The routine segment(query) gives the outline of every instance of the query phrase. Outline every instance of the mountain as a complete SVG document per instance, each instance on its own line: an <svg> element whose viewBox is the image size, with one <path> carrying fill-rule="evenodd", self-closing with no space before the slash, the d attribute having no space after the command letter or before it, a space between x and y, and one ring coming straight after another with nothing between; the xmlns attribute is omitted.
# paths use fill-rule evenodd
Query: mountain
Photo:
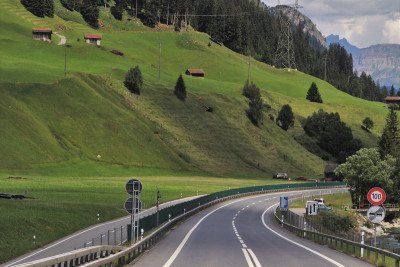
<svg viewBox="0 0 400 267"><path fill-rule="evenodd" d="M326 42L328 46L333 43L335 43L339 44L345 48L347 52L351 53L353 56L353 57L359 54L360 52L360 48L357 47L348 42L349 41L345 38L340 39L339 35L334 35L332 34L327 37L326 38Z"/></svg>
<svg viewBox="0 0 400 267"><path fill-rule="evenodd" d="M327 42L326 44L325 38L322 34L318 29L315 23L309 18L305 15L300 12L296 9L290 6L284 5L280 5L273 7L270 9L273 13L277 13L278 10L281 10L284 15L297 27L300 25L302 28L304 33L308 33L309 36L319 45L325 48L328 47Z"/></svg>
<svg viewBox="0 0 400 267"><path fill-rule="evenodd" d="M345 38L341 39L338 35L331 35L326 38L327 44L338 43L342 45L347 51L353 55L353 60L354 70L360 73L364 71L366 74L371 75L373 79L383 85L389 86L393 85L398 88L400 88L400 44L380 44L374 45L364 48L359 48L348 42Z"/></svg>

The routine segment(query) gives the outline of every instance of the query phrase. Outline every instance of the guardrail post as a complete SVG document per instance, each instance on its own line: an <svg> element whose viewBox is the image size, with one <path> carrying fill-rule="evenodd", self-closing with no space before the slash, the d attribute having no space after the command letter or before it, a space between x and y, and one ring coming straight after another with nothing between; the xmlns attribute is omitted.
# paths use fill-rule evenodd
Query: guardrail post
<svg viewBox="0 0 400 267"><path fill-rule="evenodd" d="M379 251L375 250L374 261L374 265L377 266L379 265L377 265L378 263L378 252Z"/></svg>
<svg viewBox="0 0 400 267"><path fill-rule="evenodd" d="M396 259L395 262L395 267L396 267L400 267L399 264L400 266L400 262L399 259Z"/></svg>

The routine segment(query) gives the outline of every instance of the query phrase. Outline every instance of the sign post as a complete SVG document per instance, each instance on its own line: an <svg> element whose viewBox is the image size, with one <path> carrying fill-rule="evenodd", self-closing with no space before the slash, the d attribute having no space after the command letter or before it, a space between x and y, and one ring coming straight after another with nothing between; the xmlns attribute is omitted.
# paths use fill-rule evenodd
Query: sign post
<svg viewBox="0 0 400 267"><path fill-rule="evenodd" d="M367 217L373 224L374 222L374 245L376 248L377 244L377 224L379 224L384 220L385 216L385 209L381 205L385 202L386 198L386 194L384 190L379 187L375 187L370 189L367 195L367 198L370 204L373 205L367 212Z"/></svg>
<svg viewBox="0 0 400 267"><path fill-rule="evenodd" d="M377 187L373 187L375 188L370 189L367 195L367 198L370 204L374 206L379 206L383 204L386 200L386 195L385 191L381 188Z"/></svg>
<svg viewBox="0 0 400 267"><path fill-rule="evenodd" d="M136 179L130 179L126 184L126 192L131 196L125 203L125 208L127 212L131 214L131 227L130 231L131 235L130 234L131 240L131 244L134 244L139 238L139 218L138 214L140 211L142 205L140 199L140 194L142 190L142 185L140 181Z"/></svg>
<svg viewBox="0 0 400 267"><path fill-rule="evenodd" d="M288 211L289 205L289 200L287 196L281 196L280 199L280 210L283 211Z"/></svg>

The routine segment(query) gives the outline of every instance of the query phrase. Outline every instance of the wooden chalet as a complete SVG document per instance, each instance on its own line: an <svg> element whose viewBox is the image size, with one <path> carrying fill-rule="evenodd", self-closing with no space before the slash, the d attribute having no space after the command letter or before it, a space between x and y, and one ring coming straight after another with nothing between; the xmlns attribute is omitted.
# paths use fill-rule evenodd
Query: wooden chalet
<svg viewBox="0 0 400 267"><path fill-rule="evenodd" d="M399 104L400 106L400 96L387 96L385 99L386 104Z"/></svg>
<svg viewBox="0 0 400 267"><path fill-rule="evenodd" d="M52 33L52 29L48 28L33 28L32 31L32 35L33 39L38 40L49 42L51 42Z"/></svg>
<svg viewBox="0 0 400 267"><path fill-rule="evenodd" d="M202 69L188 68L190 69L187 69L185 73L186 73L186 75L197 77L205 77L205 71Z"/></svg>
<svg viewBox="0 0 400 267"><path fill-rule="evenodd" d="M86 43L89 44L100 46L101 45L102 35L98 34L85 34L84 38Z"/></svg>

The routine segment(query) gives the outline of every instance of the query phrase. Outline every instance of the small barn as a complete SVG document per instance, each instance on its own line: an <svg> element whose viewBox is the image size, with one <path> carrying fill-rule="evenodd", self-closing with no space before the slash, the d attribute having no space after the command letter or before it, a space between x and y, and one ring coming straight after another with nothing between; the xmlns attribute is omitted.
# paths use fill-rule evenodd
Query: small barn
<svg viewBox="0 0 400 267"><path fill-rule="evenodd" d="M98 34L85 34L84 38L86 43L89 44L91 44L99 46L101 45L102 35Z"/></svg>
<svg viewBox="0 0 400 267"><path fill-rule="evenodd" d="M51 42L52 33L52 29L48 28L34 28L33 27L32 32L33 39L38 40L49 42Z"/></svg>
<svg viewBox="0 0 400 267"><path fill-rule="evenodd" d="M400 106L400 96L388 96L385 98L385 102L388 104L399 104Z"/></svg>
<svg viewBox="0 0 400 267"><path fill-rule="evenodd" d="M186 73L186 75L197 77L205 77L205 71L202 69L188 68L190 69L187 69L185 73Z"/></svg>

